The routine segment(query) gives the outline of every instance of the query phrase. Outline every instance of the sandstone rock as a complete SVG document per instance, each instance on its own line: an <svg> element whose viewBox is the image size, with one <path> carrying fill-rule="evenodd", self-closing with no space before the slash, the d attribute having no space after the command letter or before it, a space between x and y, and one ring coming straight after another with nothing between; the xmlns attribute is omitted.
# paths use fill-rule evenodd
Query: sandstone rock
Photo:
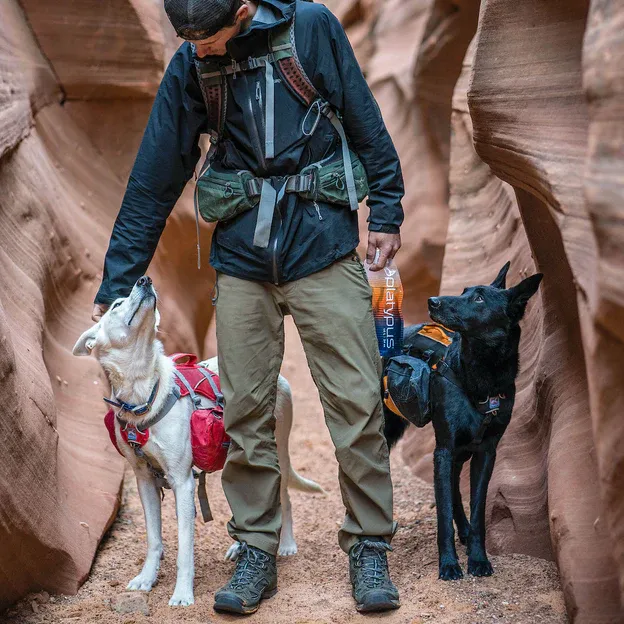
<svg viewBox="0 0 624 624"><path fill-rule="evenodd" d="M524 323L534 334L524 345L525 368L533 378L527 391L534 395L533 417L540 420L527 430L533 449L545 445L541 469L548 479L548 509L553 549L559 565L566 603L571 619L580 622L615 621L622 616L608 532L594 521L605 512L599 494L599 483L592 433L585 356L592 341L588 297L594 281L597 250L583 194L582 184L588 133L588 113L581 85L581 54L588 6L586 2L526 2L519 5L508 0L487 0L482 6L472 81L468 96L477 152L497 176L514 186L525 231L538 267L545 275L541 296L543 312ZM498 470L498 480L490 491L490 505L497 505L498 492L504 501L499 515L513 514L513 505L503 495L515 473Z"/></svg>
<svg viewBox="0 0 624 624"><path fill-rule="evenodd" d="M98 0L58 0L52 3L41 0L23 0L21 4L42 50L55 72L67 98L72 99L107 99L141 97L151 98L155 95L163 72L164 41L159 3L148 0L111 0L103 3Z"/></svg>
<svg viewBox="0 0 624 624"><path fill-rule="evenodd" d="M60 98L61 91L57 84L54 74L38 48L25 21L18 2L14 0L8 0L0 5L0 158L28 134L33 123L33 118L37 111L45 104Z"/></svg>
<svg viewBox="0 0 624 624"><path fill-rule="evenodd" d="M100 375L95 361L78 363L70 353L74 341L89 323L89 309L97 266L79 252L87 246L103 254L111 219L106 217L106 205L120 199L121 185L57 104L38 112L35 129L0 163L0 185L5 199L0 212L0 237L2 276L0 283L0 334L2 341L0 364L0 399L5 407L3 415L4 433L0 440L0 454L4 459L0 476L3 505L0 538L3 546L0 558L0 605L9 604L33 586L56 592L74 592L88 573L97 543L116 512L123 466L107 439L102 423L101 396L92 382ZM94 192L88 209L79 209L78 198L88 188ZM68 381L68 385L50 382L57 376ZM80 521L89 524L89 532L80 525Z"/></svg>
<svg viewBox="0 0 624 624"><path fill-rule="evenodd" d="M404 203L405 221L402 230L403 247L397 257L397 263L404 283L409 285L404 301L405 316L413 322L426 316L426 298L438 292L448 213L447 197L448 193L447 171L449 166L440 155L440 148L428 133L428 121L421 107L414 105L415 87L414 69L420 42L428 26L430 0L407 1L403 0L392 0L381 5L373 33L374 51L364 66L365 73L382 111L386 124L401 158L406 190ZM366 225L367 209L362 209L360 215L362 252L365 252L367 233Z"/></svg>
<svg viewBox="0 0 624 624"><path fill-rule="evenodd" d="M593 4L587 31L585 25L588 2L525 3L520 7L506 0L488 0L482 5L473 72L469 53L453 101L450 218L441 291L448 294L458 294L467 283L488 283L505 260L512 259L511 283L538 269L547 274L539 300L534 301L525 316L517 400L511 424L501 444L488 498L489 548L494 552L521 552L558 559L569 617L578 622L621 621L622 616L612 557L613 544L622 570L623 509L621 471L623 436L619 420L624 354L621 337L622 281L614 276L622 264L622 101L622 14L608 1ZM403 449L418 475L431 479L432 432L410 431ZM581 84L581 52L584 38L585 83L591 106L587 110ZM465 96L470 78L469 111Z"/></svg>
<svg viewBox="0 0 624 624"><path fill-rule="evenodd" d="M589 141L585 175L585 195L597 248L596 270L590 295L593 336L587 349L590 393L594 436L607 522L613 541L613 553L619 568L620 590L624 597L624 472L621 468L624 461L624 426L621 416L624 411L624 285L622 270L624 263L624 54L624 11L617 3L601 0L594 0L591 5L583 49L583 82L589 102Z"/></svg>

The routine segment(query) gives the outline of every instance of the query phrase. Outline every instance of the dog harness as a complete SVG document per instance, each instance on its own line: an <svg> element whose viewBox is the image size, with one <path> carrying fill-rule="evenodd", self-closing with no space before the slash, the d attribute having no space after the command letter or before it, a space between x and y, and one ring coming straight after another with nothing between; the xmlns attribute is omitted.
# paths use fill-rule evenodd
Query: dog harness
<svg viewBox="0 0 624 624"><path fill-rule="evenodd" d="M420 337L415 345L405 348L404 352L428 363L432 372L442 376L463 391L461 383L453 371L444 360L447 348L451 344L454 332L438 324L428 323L422 325L417 333ZM482 401L478 401L474 408L482 415L482 422L472 442L479 445L482 441L487 429L509 398L503 393L492 396L488 396ZM395 414L417 426L423 426L429 422L417 423L403 414L396 403L401 401L399 396L396 402L390 394L388 377L386 373L382 379L384 402L386 407ZM386 367L387 373L390 367Z"/></svg>
<svg viewBox="0 0 624 624"><path fill-rule="evenodd" d="M198 481L198 496L204 523L213 520L206 491L206 473L219 470L223 467L229 446L229 439L225 433L222 418L224 403L217 376L206 368L197 364L197 356L190 354L176 354L171 357L175 365L174 372L174 384L164 406L157 414L138 423L129 422L121 417L122 412L128 412L134 415L143 415L150 411L161 381L157 381L146 403L136 406L117 400L104 399L106 403L120 408L117 414L111 409L105 416L105 422L111 441L121 455L115 432L115 419L119 422L122 439L147 466L164 498L164 489L171 489L164 473L153 465L145 455L143 448L149 439L150 433L149 429L162 420L170 411L180 398L190 397L194 407L191 419L191 439L193 454L193 463L200 471L193 470L193 475ZM207 398L208 406L202 408L202 397Z"/></svg>
<svg viewBox="0 0 624 624"><path fill-rule="evenodd" d="M490 424L500 411L502 403L509 400L505 394L501 393L494 396L487 396L484 401L479 401L475 407L476 411L480 413L483 418L480 427L472 441L475 444L480 444ZM436 372L448 380L463 391L463 387L455 374L443 359L438 365Z"/></svg>

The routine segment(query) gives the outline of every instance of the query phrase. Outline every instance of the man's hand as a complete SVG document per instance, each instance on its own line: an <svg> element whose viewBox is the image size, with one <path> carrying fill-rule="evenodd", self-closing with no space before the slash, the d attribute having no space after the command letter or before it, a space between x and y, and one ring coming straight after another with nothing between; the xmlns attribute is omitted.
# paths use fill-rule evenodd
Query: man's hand
<svg viewBox="0 0 624 624"><path fill-rule="evenodd" d="M95 303L92 314L92 320L98 323L104 314L105 314L109 307L109 305Z"/></svg>
<svg viewBox="0 0 624 624"><path fill-rule="evenodd" d="M393 258L401 246L401 241L400 234L394 234L370 231L368 241L368 246L366 258L370 265L370 271L378 271L382 269L386 266L387 261ZM375 258L376 253L376 249L380 249L379 257L376 263L372 264Z"/></svg>

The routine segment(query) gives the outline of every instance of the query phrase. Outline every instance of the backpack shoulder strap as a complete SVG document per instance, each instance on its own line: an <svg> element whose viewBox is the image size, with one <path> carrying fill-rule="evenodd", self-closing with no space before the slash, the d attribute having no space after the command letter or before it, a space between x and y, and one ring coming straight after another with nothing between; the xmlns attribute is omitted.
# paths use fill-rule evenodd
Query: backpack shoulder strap
<svg viewBox="0 0 624 624"><path fill-rule="evenodd" d="M202 94L207 111L209 133L214 147L223 134L227 105L227 90L225 87L225 73L221 65L214 62L204 61L195 57L194 61Z"/></svg>
<svg viewBox="0 0 624 624"><path fill-rule="evenodd" d="M296 14L292 20L274 29L270 35L270 44L271 52L277 60L277 64L287 84L291 90L305 105L310 106L313 102L321 97L304 70L297 53L295 39L295 28Z"/></svg>

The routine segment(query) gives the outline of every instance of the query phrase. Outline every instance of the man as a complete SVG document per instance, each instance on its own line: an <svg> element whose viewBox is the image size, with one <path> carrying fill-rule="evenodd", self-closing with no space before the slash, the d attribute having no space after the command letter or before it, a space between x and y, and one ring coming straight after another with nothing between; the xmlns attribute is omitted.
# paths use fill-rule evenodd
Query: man
<svg viewBox="0 0 624 624"><path fill-rule="evenodd" d="M216 315L221 382L226 402L224 420L232 442L221 480L233 514L227 530L243 546L231 581L215 594L215 610L244 614L256 611L262 598L273 595L277 588L276 556L281 528L280 475L275 444L273 413L277 380L283 356L283 316L291 313L297 326L336 450L341 491L347 514L339 534L340 547L349 554L351 580L358 611L380 611L399 607L399 595L389 576L386 552L397 525L392 520L392 488L379 389L380 361L371 308L371 290L355 249L359 241L357 213L342 205L305 200L294 192L279 198L269 212L268 244L258 245L254 235L260 217L258 206L218 224L212 240L211 263L217 272ZM267 55L272 35L291 23L299 65L320 96L340 116L351 147L364 165L369 187L369 233L367 257L370 262L379 254L374 270L382 269L400 246L403 185L397 154L341 25L325 6L297 0L165 0L165 9L178 35L186 40L173 57L161 83L115 226L106 258L103 283L95 300L94 318L98 318L116 297L125 296L150 262L168 216L199 161L198 136L210 130L196 60L221 59L227 103L224 125L211 166L224 171L250 171L277 190L306 166L341 153L341 137L326 115L300 101L277 66L269 68L248 62L240 72L236 63ZM265 152L268 98L275 108L274 149Z"/></svg>

